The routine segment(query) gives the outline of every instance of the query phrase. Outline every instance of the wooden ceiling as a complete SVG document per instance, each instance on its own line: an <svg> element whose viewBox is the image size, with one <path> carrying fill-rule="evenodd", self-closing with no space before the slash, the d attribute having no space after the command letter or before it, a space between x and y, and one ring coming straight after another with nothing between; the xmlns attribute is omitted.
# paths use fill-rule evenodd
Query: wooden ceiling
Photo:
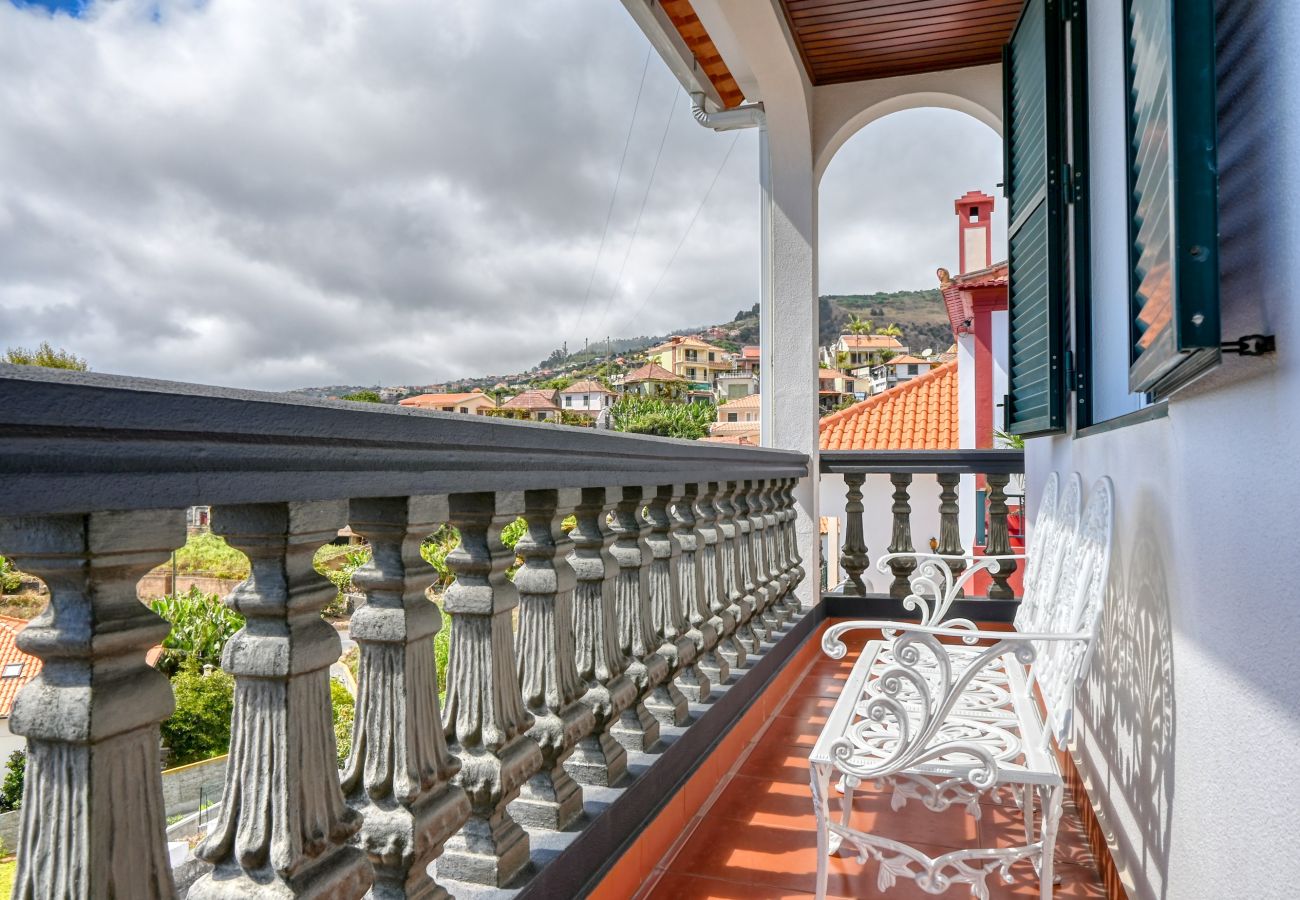
<svg viewBox="0 0 1300 900"><path fill-rule="evenodd" d="M697 16L689 0L661 0L661 6L720 96L726 108L732 108L744 101L744 95Z"/></svg>
<svg viewBox="0 0 1300 900"><path fill-rule="evenodd" d="M943 70L1000 62L1002 49L1019 15L1024 0L781 0L812 83L829 84Z"/></svg>

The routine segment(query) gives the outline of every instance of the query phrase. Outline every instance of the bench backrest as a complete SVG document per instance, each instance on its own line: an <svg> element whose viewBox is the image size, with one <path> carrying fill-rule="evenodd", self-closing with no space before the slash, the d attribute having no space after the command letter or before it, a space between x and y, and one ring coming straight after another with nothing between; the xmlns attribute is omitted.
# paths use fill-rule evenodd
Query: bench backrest
<svg viewBox="0 0 1300 900"><path fill-rule="evenodd" d="M1046 482L1030 538L1021 601L1014 621L1017 630L1025 633L1040 631L1057 603L1064 557L1078 530L1082 488L1081 477L1076 473L1067 476L1064 491L1058 496L1059 478L1054 471Z"/></svg>
<svg viewBox="0 0 1300 900"><path fill-rule="evenodd" d="M1113 528L1114 497L1111 480L1103 476L1091 488L1086 507L1080 517L1077 512L1077 488L1075 492L1075 527L1061 530L1053 550L1056 560L1045 559L1037 578L1052 579L1047 585L1037 581L1035 586L1044 590L1038 609L1032 613L1032 627L1017 630L1059 633L1089 632L1092 637L1087 643L1038 642L1031 672L1033 682L1037 684L1046 708L1050 735L1062 749L1071 732L1075 690L1087 667L1098 634L1108 581ZM1068 486L1061 503L1067 503L1072 492ZM1073 475L1071 480L1077 485L1079 476ZM1068 504L1063 511L1069 516Z"/></svg>

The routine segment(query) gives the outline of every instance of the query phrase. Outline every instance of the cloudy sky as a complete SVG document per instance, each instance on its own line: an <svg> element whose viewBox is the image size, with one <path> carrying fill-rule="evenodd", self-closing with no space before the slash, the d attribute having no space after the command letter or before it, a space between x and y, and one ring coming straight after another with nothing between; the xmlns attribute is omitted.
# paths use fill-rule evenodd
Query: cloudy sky
<svg viewBox="0 0 1300 900"><path fill-rule="evenodd" d="M0 348L49 341L84 356L100 371L268 389L344 383L416 384L530 367L563 342L651 333L724 320L758 300L757 136L711 133L692 122L685 96L617 0L292 0L0 0ZM1001 176L999 140L987 128L956 113L928 110L897 114L861 132L838 154L821 185L821 291L839 293L933 286L936 266L956 266L953 198L974 187L993 193Z"/></svg>

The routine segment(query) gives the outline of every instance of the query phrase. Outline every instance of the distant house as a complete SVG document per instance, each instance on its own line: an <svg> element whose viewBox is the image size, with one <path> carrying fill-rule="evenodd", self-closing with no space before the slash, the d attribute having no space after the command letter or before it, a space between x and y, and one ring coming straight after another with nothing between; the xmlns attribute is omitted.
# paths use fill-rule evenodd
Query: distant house
<svg viewBox="0 0 1300 900"><path fill-rule="evenodd" d="M819 405L824 410L832 409L848 399L856 399L869 393L869 382L858 378L852 374L831 368L822 367L818 374Z"/></svg>
<svg viewBox="0 0 1300 900"><path fill-rule="evenodd" d="M712 390L717 373L727 371L732 368L731 354L722 348L693 336L673 336L669 340L646 351L647 358L652 362L693 384L702 384Z"/></svg>
<svg viewBox="0 0 1300 900"><path fill-rule="evenodd" d="M561 409L593 417L597 416L602 410L611 407L616 397L616 393L595 380L581 380L558 392L556 402Z"/></svg>
<svg viewBox="0 0 1300 900"><path fill-rule="evenodd" d="M496 406L491 396L477 390L469 393L427 393L405 398L399 401L399 405L403 406L466 414L485 415L487 410Z"/></svg>
<svg viewBox="0 0 1300 900"><path fill-rule="evenodd" d="M9 719L17 692L42 670L42 660L25 653L16 646L16 635L28 624L26 620L0 615L0 762L6 759L11 752L22 749L25 745L25 738L9 732Z"/></svg>
<svg viewBox="0 0 1300 900"><path fill-rule="evenodd" d="M870 367L871 393L877 394L926 373L943 362L936 357L921 357L905 355L890 359L878 365Z"/></svg>
<svg viewBox="0 0 1300 900"><path fill-rule="evenodd" d="M717 420L710 428L710 436L720 440L724 438L733 439L742 438L743 440L733 442L758 444L760 436L761 408L759 394L752 394L724 403L718 407Z"/></svg>
<svg viewBox="0 0 1300 900"><path fill-rule="evenodd" d="M686 378L675 374L657 363L651 362L626 374L619 383L625 393L633 393L648 396L680 396L688 390L689 384Z"/></svg>
<svg viewBox="0 0 1300 900"><path fill-rule="evenodd" d="M531 389L523 392L507 400L500 405L502 409L522 410L527 411L529 418L536 421L553 421L559 418L561 408L557 402L558 391L554 389Z"/></svg>
<svg viewBox="0 0 1300 900"><path fill-rule="evenodd" d="M842 334L831 347L823 348L822 359L823 363L830 367L841 367L851 369L880 362L888 355L902 355L908 353L908 347L892 336L876 334ZM841 359L840 353L847 354Z"/></svg>

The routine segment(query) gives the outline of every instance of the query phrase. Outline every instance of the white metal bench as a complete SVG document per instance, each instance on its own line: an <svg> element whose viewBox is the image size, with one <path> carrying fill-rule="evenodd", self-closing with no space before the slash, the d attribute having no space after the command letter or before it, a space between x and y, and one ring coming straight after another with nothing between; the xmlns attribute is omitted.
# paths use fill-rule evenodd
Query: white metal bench
<svg viewBox="0 0 1300 900"><path fill-rule="evenodd" d="M920 554L906 606L921 613L920 624L856 620L833 625L823 637L823 650L836 659L846 654L841 635L853 629L881 629L885 638L867 642L810 756L812 790L818 826L818 897L825 897L829 854L850 847L862 863L871 858L879 863L877 886L883 892L901 878L912 878L926 892L938 894L957 883L969 884L972 897L988 898L986 878L995 872L1011 882L1010 865L1029 859L1039 872L1041 897L1052 897L1054 840L1065 786L1051 742L1063 748L1070 735L1075 688L1085 672L1100 621L1108 573L1113 523L1113 493L1109 478L1097 481L1080 516L1081 480L1071 475L1060 495L1055 474L1046 485L1027 560L1024 595L1012 632L982 632L968 619L944 619L961 587L978 571L997 571L999 557L964 557L967 569L955 579L947 557ZM981 798L1008 793L1024 814L1025 842L1021 846L959 850L932 857L899 841L851 828L854 791L866 781L893 792L890 804L895 811L914 798L936 813L958 804L978 818ZM831 819L830 784L838 772L844 793L839 817Z"/></svg>

